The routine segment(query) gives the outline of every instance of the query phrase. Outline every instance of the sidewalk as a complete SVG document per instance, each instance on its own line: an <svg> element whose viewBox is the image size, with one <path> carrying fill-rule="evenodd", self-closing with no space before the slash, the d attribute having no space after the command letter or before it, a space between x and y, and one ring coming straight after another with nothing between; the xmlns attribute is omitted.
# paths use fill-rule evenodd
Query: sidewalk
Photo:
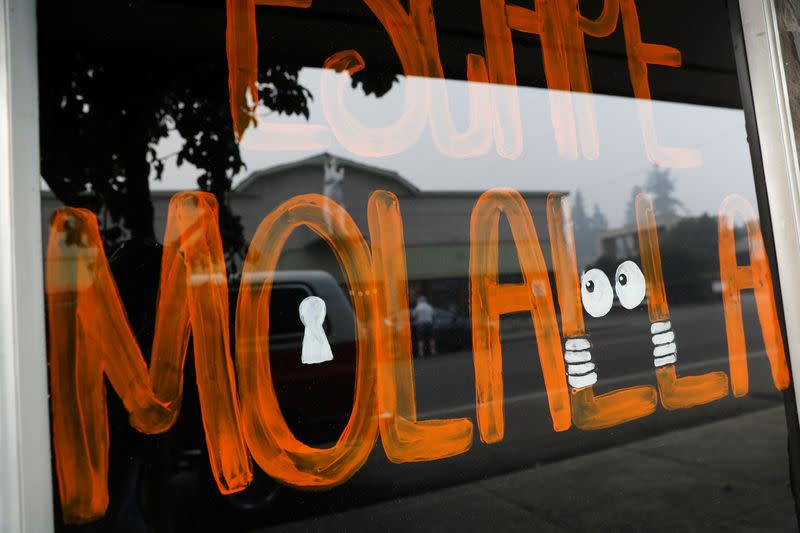
<svg viewBox="0 0 800 533"><path fill-rule="evenodd" d="M289 531L542 531L797 531L797 524L789 485L785 418L782 407L775 407L548 465L453 488L285 525L278 529Z"/></svg>

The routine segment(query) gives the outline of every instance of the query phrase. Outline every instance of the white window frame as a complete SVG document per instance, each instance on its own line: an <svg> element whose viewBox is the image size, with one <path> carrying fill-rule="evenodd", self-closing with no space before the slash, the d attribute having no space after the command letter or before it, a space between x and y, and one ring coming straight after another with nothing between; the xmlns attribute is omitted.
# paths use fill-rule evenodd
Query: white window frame
<svg viewBox="0 0 800 533"><path fill-rule="evenodd" d="M786 339L793 376L794 391L800 391L800 296L800 188L797 146L793 130L779 37L778 24L774 0L739 0L752 97L770 213L786 330Z"/></svg>
<svg viewBox="0 0 800 533"><path fill-rule="evenodd" d="M36 0L0 0L0 530L5 532L52 531L54 527L46 356L40 204L36 20ZM800 169L788 105L789 101L782 63L774 0L740 0L745 46L771 216L791 364L794 369L800 368L800 233ZM793 373L795 390L800 390L799 370Z"/></svg>
<svg viewBox="0 0 800 533"><path fill-rule="evenodd" d="M31 531L44 532L53 530L53 506L46 356L40 202L36 20L36 0L0 0L0 531L9 532Z"/></svg>

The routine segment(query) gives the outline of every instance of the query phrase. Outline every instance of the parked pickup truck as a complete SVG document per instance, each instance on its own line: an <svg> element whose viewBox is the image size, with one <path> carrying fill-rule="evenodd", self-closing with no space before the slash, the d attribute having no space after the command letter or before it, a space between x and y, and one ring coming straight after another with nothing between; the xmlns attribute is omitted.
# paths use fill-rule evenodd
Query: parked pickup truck
<svg viewBox="0 0 800 533"><path fill-rule="evenodd" d="M347 423L353 404L356 360L355 321L350 299L332 275L322 271L286 271L269 273L273 280L270 307L270 362L274 388L287 424L296 437L309 445L325 447L334 443ZM162 435L143 435L130 427L127 414L114 393L108 393L111 437L109 486L113 505L121 508L108 514L110 520L130 520L132 516L148 516L147 522L159 521L167 530L171 521L180 521L181 502L206 501L224 514L224 509L240 514L245 510L268 510L280 486L256 467L252 484L243 492L222 497L211 477L197 390L191 342L185 366L184 393L181 411L175 426ZM133 330L147 359L152 343L162 247L155 243L128 242L110 256L109 262ZM317 296L325 301L327 311L323 326L334 356L332 361L310 365L300 362L304 328L298 313L299 304L308 296ZM231 349L235 361L235 315L241 278L238 274L228 278L230 314ZM265 274L250 276L244 282L263 283Z"/></svg>

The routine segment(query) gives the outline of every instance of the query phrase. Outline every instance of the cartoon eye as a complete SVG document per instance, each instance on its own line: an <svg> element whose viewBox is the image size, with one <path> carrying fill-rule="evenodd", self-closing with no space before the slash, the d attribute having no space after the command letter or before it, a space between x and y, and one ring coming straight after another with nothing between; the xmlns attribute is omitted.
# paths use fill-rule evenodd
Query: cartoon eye
<svg viewBox="0 0 800 533"><path fill-rule="evenodd" d="M645 279L639 267L632 261L626 261L618 266L615 276L615 290L621 304L627 309L633 309L641 304L644 299L646 292L646 284Z"/></svg>
<svg viewBox="0 0 800 533"><path fill-rule="evenodd" d="M584 273L581 279L581 293L583 305L587 313L593 317L601 317L606 315L612 307L613 299L613 290L609 280L605 274L599 269L592 269Z"/></svg>

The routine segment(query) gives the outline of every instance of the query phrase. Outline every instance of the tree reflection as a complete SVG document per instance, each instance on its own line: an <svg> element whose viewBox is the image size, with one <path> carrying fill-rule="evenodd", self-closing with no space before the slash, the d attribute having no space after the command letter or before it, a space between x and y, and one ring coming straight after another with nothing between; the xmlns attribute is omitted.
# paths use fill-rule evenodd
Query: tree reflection
<svg viewBox="0 0 800 533"><path fill-rule="evenodd" d="M181 148L165 157L175 157L178 166L188 162L198 168L197 187L215 195L220 205L220 227L227 256L241 255L245 246L241 219L231 211L227 198L233 179L244 167L233 133L228 107L227 68L224 57L199 65L178 54L156 57L142 57L142 50L136 49L126 57L112 51L65 50L61 47L43 46L40 51L40 92L42 175L49 187L64 204L107 213L108 219L101 219L104 241L107 247L119 242L127 234L138 240L155 240L152 202L150 196L150 179L162 180L165 159L157 154L155 146L173 130L181 136ZM260 70L263 102L278 113L308 115L309 93L297 82L298 67L279 66Z"/></svg>
<svg viewBox="0 0 800 533"><path fill-rule="evenodd" d="M58 199L66 205L87 208L98 214L104 244L110 252L123 240L156 241L160 236L155 235L150 180L162 180L166 161L173 158L178 166L189 163L198 169L197 188L214 194L220 205L220 229L229 265L234 267L244 255L245 245L241 218L232 211L228 199L234 177L246 169L234 136L228 100L228 68L225 52L225 16L224 3L196 2L191 7L205 7L197 21L180 17L181 25L165 17L159 24L161 14L177 13L172 1L135 1L116 6L94 1L77 6L40 5L39 47L41 175ZM301 63L287 50L282 53L272 52L259 56L259 102L273 113L308 116L311 93L297 81ZM387 93L397 77L373 70L357 77L365 92L379 96ZM180 136L180 147L166 156L157 152L157 143L174 132ZM199 27L213 37L203 42L194 42ZM190 12L181 7L177 15Z"/></svg>

